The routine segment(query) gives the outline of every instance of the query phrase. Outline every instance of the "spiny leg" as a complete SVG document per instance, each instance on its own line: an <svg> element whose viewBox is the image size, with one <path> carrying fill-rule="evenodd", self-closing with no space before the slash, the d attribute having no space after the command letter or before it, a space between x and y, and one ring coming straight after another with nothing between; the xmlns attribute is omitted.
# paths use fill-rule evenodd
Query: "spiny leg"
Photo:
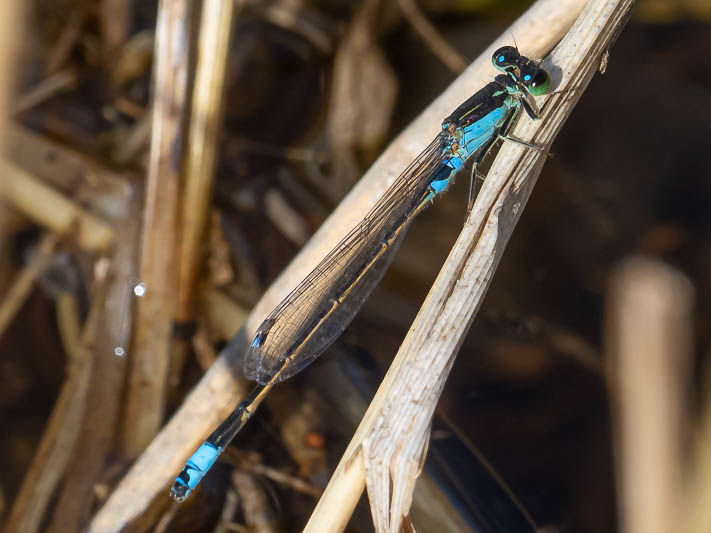
<svg viewBox="0 0 711 533"><path fill-rule="evenodd" d="M550 92L545 96L549 97L554 95L567 95L576 92L578 88L572 87L571 88L567 88ZM542 106L539 111L539 115L544 113L548 106L551 101L551 98L548 98Z"/></svg>
<svg viewBox="0 0 711 533"><path fill-rule="evenodd" d="M548 151L546 147L537 145L523 140L514 136L507 134L499 134L498 138L514 142L514 143L522 145L542 153L548 157L553 158L554 154Z"/></svg>
<svg viewBox="0 0 711 533"><path fill-rule="evenodd" d="M470 177L470 184L468 202L467 213L470 213L473 207L475 199L477 195L477 180L484 181L485 177L478 169L478 167L486 156L491 150L498 139L498 136L494 136L482 146L472 165L472 171Z"/></svg>
<svg viewBox="0 0 711 533"><path fill-rule="evenodd" d="M471 174L467 213L471 212L477 193L477 180L484 181L485 177L478 169L479 165L488 154L496 142L500 139L504 141L508 140L543 153L548 157L553 158L554 154L550 152L544 147L533 144L513 136L500 133L495 136L486 144L482 148L479 154L475 159L472 166L472 170Z"/></svg>
<svg viewBox="0 0 711 533"><path fill-rule="evenodd" d="M520 107L511 110L504 119L500 127L491 135L490 139L483 144L475 158L472 167L467 213L471 212L477 193L477 185L476 180L484 181L485 176L479 172L478 166L488 154L499 139L503 139L510 129L518 116L520 112ZM536 112L527 104L525 100L522 100L523 107L530 111L531 114ZM534 118L538 116L534 114Z"/></svg>

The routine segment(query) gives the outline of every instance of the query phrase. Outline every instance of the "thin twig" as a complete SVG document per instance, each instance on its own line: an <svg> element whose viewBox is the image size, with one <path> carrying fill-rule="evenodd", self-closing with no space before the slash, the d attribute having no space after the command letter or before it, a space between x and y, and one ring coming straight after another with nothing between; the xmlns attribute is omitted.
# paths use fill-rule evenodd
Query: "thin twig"
<svg viewBox="0 0 711 533"><path fill-rule="evenodd" d="M13 113L18 114L37 106L47 101L53 97L58 93L75 88L77 83L77 75L74 69L68 68L53 73L44 78L34 86L18 97L13 107Z"/></svg>
<svg viewBox="0 0 711 533"><path fill-rule="evenodd" d="M289 202L277 187L271 187L264 196L265 214L269 219L281 233L288 240L298 246L303 246L309 237L309 226L306 220Z"/></svg>
<svg viewBox="0 0 711 533"><path fill-rule="evenodd" d="M315 498L320 497L323 491L319 488L297 477L285 473L279 470L260 463L253 464L245 462L242 466L245 469L262 476L291 489L295 491L310 495Z"/></svg>
<svg viewBox="0 0 711 533"><path fill-rule="evenodd" d="M436 28L425 16L419 8L415 0L399 0L400 7L405 17L415 30L429 47L432 52L440 59L440 61L456 74L460 73L467 67L467 59L461 54L451 45L444 38Z"/></svg>

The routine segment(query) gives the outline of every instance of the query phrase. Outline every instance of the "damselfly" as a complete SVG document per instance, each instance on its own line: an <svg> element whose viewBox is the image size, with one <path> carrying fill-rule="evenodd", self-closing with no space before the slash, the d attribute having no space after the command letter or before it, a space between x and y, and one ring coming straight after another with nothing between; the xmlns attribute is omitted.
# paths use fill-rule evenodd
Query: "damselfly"
<svg viewBox="0 0 711 533"><path fill-rule="evenodd" d="M497 49L492 58L493 65L502 73L468 99L443 121L441 132L416 160L403 172L364 218L272 312L259 327L245 355L244 374L260 383L189 459L173 485L171 496L178 501L184 501L275 384L296 374L320 355L345 329L383 275L412 220L438 196L447 190L457 173L469 160L473 160L470 208L474 196L476 167L499 139L507 139L538 148L506 135L523 108L531 118L538 118L539 113L533 97L547 93L551 87L548 73L533 61L519 54L516 48L508 46Z"/></svg>

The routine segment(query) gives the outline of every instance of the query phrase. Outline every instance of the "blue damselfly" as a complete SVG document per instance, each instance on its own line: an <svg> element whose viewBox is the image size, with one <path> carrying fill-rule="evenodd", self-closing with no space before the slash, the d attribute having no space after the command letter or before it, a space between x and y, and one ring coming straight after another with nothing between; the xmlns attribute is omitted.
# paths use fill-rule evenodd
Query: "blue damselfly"
<svg viewBox="0 0 711 533"><path fill-rule="evenodd" d="M497 50L492 57L493 65L502 73L454 110L442 123L442 130L424 151L395 181L365 217L269 315L259 327L245 355L244 373L259 384L193 454L175 481L170 495L180 502L187 497L275 384L296 374L314 360L343 332L383 275L412 220L437 197L448 189L458 171L471 161L473 165L470 208L474 197L476 168L499 139L508 139L539 149L534 146L506 135L523 108L534 119L540 116L533 97L547 93L551 87L548 73L535 62L521 55L515 47L506 46Z"/></svg>

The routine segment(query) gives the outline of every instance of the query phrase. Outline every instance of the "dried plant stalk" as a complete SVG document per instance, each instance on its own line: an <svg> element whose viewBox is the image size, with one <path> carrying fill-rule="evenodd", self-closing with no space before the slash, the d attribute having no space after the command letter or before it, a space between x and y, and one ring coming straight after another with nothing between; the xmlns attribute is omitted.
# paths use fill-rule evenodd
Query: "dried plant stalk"
<svg viewBox="0 0 711 533"><path fill-rule="evenodd" d="M609 299L606 334L608 362L617 433L617 449L621 530L627 533L660 533L672 531L693 531L679 526L682 485L683 431L692 358L691 308L694 293L688 279L678 271L659 262L635 257L624 262L614 274Z"/></svg>
<svg viewBox="0 0 711 533"><path fill-rule="evenodd" d="M151 147L146 193L139 279L147 286L146 295L138 300L129 379L121 443L124 453L130 457L136 457L142 452L158 431L163 421L177 278L176 269L176 254L179 208L181 147L184 134L182 122L187 86L190 3L185 0L162 0L159 5L155 49L153 120Z"/></svg>
<svg viewBox="0 0 711 533"><path fill-rule="evenodd" d="M179 323L191 318L193 294L200 261L204 256L205 230L209 214L214 175L214 163L223 106L223 89L234 7L234 3L220 0L206 0L202 9L202 19L198 41L198 53L189 126L185 166L185 192L182 199L181 234L179 253L179 273L176 318Z"/></svg>

